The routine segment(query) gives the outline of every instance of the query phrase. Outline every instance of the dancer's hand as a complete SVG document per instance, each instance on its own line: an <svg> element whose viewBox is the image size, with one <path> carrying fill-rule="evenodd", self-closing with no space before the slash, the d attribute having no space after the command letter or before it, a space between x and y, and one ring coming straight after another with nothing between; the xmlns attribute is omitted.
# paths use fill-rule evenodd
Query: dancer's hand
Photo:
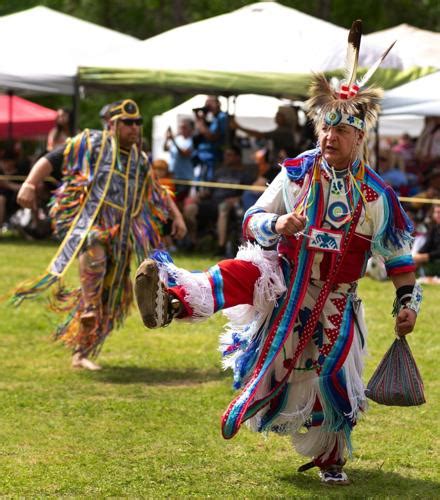
<svg viewBox="0 0 440 500"><path fill-rule="evenodd" d="M177 239L181 239L186 235L187 231L187 230L183 217L180 216L173 219L171 231L171 235L172 237Z"/></svg>
<svg viewBox="0 0 440 500"><path fill-rule="evenodd" d="M417 315L415 311L411 309L407 308L402 308L396 317L395 328L396 333L400 337L404 336L412 332L415 326Z"/></svg>
<svg viewBox="0 0 440 500"><path fill-rule="evenodd" d="M26 208L33 209L37 209L37 199L36 190L35 186L25 181L20 188L17 195L17 202L21 207Z"/></svg>
<svg viewBox="0 0 440 500"><path fill-rule="evenodd" d="M305 226L306 222L306 217L302 215L298 215L293 213L288 213L290 214L281 215L278 219L275 225L275 230L277 234L289 236L293 235L303 230Z"/></svg>

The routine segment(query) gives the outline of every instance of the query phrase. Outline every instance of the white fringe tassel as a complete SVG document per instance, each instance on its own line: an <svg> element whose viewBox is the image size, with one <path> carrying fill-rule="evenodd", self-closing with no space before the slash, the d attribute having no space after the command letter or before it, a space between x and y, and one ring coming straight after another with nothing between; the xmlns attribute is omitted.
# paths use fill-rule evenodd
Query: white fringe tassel
<svg viewBox="0 0 440 500"><path fill-rule="evenodd" d="M321 425L318 427L311 427L305 433L297 432L292 435L292 439L293 445L297 452L305 456L314 457L321 457L322 460L326 460L334 448L337 443L338 455L336 459L344 460L344 451L346 448L346 437L342 431L336 432L330 432L323 429Z"/></svg>
<svg viewBox="0 0 440 500"><path fill-rule="evenodd" d="M259 246L249 242L239 248L236 259L251 262L259 268L260 276L254 285L253 305L240 305L226 309L222 312L229 320L225 327L224 333L220 337L220 352L224 352L225 348L232 344L232 334L238 335L241 339L249 341L269 320L272 312L277 303L277 299L286 291L286 287L281 269L279 265L277 251L265 251ZM242 353L238 351L222 359L223 369L233 368L237 357Z"/></svg>
<svg viewBox="0 0 440 500"><path fill-rule="evenodd" d="M259 268L260 276L255 284L253 302L253 306L257 311L265 313L269 307L273 308L281 294L286 291L286 287L280 265L279 265L277 252L264 250L259 246L248 242L247 244L240 247L237 254L236 259L251 262Z"/></svg>
<svg viewBox="0 0 440 500"><path fill-rule="evenodd" d="M179 319L177 321L195 322L204 320L214 314L214 301L210 282L206 273L200 272L191 272L170 263L159 263L161 278L165 283L168 281L167 275L172 276L176 282L177 285L181 285L185 290L185 299L193 310L193 316Z"/></svg>
<svg viewBox="0 0 440 500"><path fill-rule="evenodd" d="M347 447L347 438L343 431L337 432L328 431L325 427L325 420L320 427L312 427L306 430L303 426L310 416L316 399L319 395L319 377L315 375L311 376L309 372L293 372L290 384L288 401L285 408L271 424L271 428L278 433L291 435L293 445L298 453L311 457L322 456L325 461L337 443L341 461L344 457L344 451ZM357 319L364 338L364 347L362 347L361 339L357 326L351 348L343 367L345 371L348 395L352 411L347 415L353 422L357 421L362 414L367 409L367 405L362 378L364 359L366 352L366 328L362 305L357 314ZM261 421L261 415L258 414L247 422L251 430L258 431ZM256 401L262 397L269 389L264 382L268 382L271 377L266 377L255 396Z"/></svg>

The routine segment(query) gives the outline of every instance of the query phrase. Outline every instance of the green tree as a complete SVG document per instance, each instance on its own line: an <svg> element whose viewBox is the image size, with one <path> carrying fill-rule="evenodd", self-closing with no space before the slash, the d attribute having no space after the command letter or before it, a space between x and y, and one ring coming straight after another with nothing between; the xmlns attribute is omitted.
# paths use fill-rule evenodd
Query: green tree
<svg viewBox="0 0 440 500"><path fill-rule="evenodd" d="M179 26L229 12L255 2L251 0L1 0L0 5L0 16L42 5L138 38L142 40ZM440 30L440 0L356 0L349 2L345 0L282 0L281 4L291 7L341 26L349 27L354 19L364 19L364 29L366 33L388 28L405 22L421 28L436 31ZM131 93L130 96L138 100L146 119L145 132L146 137L151 137L151 117L186 99L186 95L157 95L142 93ZM100 127L98 112L105 103L111 102L121 97L120 93L88 94L80 103L80 127ZM71 104L71 98L47 96L36 100L52 107ZM54 44L63 42L55 39ZM23 43L27 43L23 37Z"/></svg>

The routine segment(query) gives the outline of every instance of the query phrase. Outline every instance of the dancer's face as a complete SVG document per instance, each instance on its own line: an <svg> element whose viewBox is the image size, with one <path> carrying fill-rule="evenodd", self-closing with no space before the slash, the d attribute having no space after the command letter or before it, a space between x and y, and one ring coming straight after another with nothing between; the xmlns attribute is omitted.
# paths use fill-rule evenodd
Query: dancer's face
<svg viewBox="0 0 440 500"><path fill-rule="evenodd" d="M345 169L353 162L357 155L358 150L363 138L364 132L360 131L352 126L344 124L340 124L336 126L330 126L324 123L319 134L319 141L322 154L330 166L336 169Z"/></svg>
<svg viewBox="0 0 440 500"><path fill-rule="evenodd" d="M119 144L124 148L130 148L134 144L139 143L140 135L141 123L136 120L127 120L119 119L116 124L112 124L112 130L116 125Z"/></svg>

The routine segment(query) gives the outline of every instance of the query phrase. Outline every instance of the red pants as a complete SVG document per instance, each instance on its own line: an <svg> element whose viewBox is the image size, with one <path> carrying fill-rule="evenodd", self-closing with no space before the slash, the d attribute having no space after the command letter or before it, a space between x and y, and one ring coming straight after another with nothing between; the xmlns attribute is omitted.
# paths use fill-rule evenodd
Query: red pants
<svg viewBox="0 0 440 500"><path fill-rule="evenodd" d="M228 259L219 262L204 273L207 277L211 286L211 291L214 304L214 312L237 305L246 304L253 305L254 286L260 275L260 271L257 266L250 262L236 259ZM185 311L180 317L192 316L193 305L187 300L187 291L183 286L178 285L169 288L169 292L171 293L183 304Z"/></svg>

